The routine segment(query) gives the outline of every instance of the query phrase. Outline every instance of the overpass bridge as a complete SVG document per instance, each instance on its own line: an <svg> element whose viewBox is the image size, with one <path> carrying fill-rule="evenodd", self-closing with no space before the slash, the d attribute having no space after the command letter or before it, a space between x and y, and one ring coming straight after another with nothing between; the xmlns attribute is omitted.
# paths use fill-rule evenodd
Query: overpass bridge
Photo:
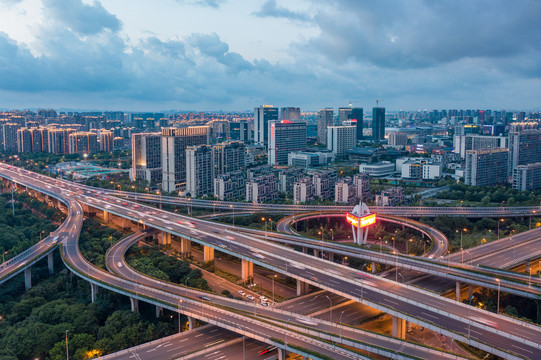
<svg viewBox="0 0 541 360"><path fill-rule="evenodd" d="M207 246L207 257L211 257L211 248L229 253L253 264L255 263L349 298L387 312L401 319L405 318L413 322L507 358L529 357L539 351L540 345L537 341L540 337L539 328L520 322L473 308L426 293L414 288L376 277L369 280L355 279L355 272L351 269L327 262L272 244L240 235L233 235L229 245L223 239L223 230L220 225L201 221L193 226L189 226L190 218L169 213L132 203L123 204L121 200L103 200L87 194L79 187L69 185L76 198L87 207L103 212L103 217L114 216L134 220L141 224L162 230L166 234L172 234ZM136 298L143 298L148 302L157 301L137 293L141 287L124 284ZM78 259L76 242L71 238L65 252ZM73 269L84 277L84 270L92 271L88 265ZM104 287L110 287L116 278L99 283ZM201 304L202 317L208 309L203 301L196 301ZM478 320L470 320L470 312ZM217 236L213 234L214 230L222 235ZM157 291L162 296L171 296ZM499 348L505 343L506 349ZM172 305L169 297L168 306Z"/></svg>

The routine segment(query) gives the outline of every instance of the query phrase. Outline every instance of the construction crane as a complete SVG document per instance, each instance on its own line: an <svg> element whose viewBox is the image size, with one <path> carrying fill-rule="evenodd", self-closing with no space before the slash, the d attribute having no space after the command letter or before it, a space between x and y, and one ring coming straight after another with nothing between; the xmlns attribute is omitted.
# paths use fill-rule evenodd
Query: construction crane
<svg viewBox="0 0 541 360"><path fill-rule="evenodd" d="M352 107L354 103L358 103L355 101L350 100L349 103L349 107Z"/></svg>
<svg viewBox="0 0 541 360"><path fill-rule="evenodd" d="M381 101L385 101L382 99L376 99L376 107L379 107L379 102Z"/></svg>

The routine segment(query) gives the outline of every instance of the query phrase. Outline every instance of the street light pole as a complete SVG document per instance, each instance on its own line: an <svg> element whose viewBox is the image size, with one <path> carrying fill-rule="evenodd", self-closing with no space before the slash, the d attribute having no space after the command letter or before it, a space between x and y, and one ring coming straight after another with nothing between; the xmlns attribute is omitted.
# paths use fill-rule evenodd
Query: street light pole
<svg viewBox="0 0 541 360"><path fill-rule="evenodd" d="M272 288L273 304L275 301L275 292L274 288L275 290L274 284L275 278L278 276L275 274L272 279Z"/></svg>
<svg viewBox="0 0 541 360"><path fill-rule="evenodd" d="M181 312L180 310L182 299L179 299L178 308L178 330L179 334L181 331L181 321L180 323Z"/></svg>
<svg viewBox="0 0 541 360"><path fill-rule="evenodd" d="M66 341L66 359L69 360L68 341L68 330L65 331Z"/></svg>
<svg viewBox="0 0 541 360"><path fill-rule="evenodd" d="M245 360L245 336L243 333L243 360ZM239 329L239 330L243 331L240 325L237 325Z"/></svg>
<svg viewBox="0 0 541 360"><path fill-rule="evenodd" d="M341 326L340 327L340 342L342 342L342 331L343 325L341 321L343 313L345 312L345 310L340 313L339 322Z"/></svg>
<svg viewBox="0 0 541 360"><path fill-rule="evenodd" d="M468 328L468 339L470 339L471 321L471 303L475 296L476 295L472 295L469 301L469 306L468 311L469 309L468 321L469 319Z"/></svg>
<svg viewBox="0 0 541 360"><path fill-rule="evenodd" d="M496 280L498 284L498 288L497 303L497 314L499 314L500 304L500 279L496 279Z"/></svg>

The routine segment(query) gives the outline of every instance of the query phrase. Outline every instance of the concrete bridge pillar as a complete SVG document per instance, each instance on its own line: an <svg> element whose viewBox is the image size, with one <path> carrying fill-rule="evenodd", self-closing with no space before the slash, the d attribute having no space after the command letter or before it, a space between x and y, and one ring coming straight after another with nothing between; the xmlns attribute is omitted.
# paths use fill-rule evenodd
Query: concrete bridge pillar
<svg viewBox="0 0 541 360"><path fill-rule="evenodd" d="M170 246L171 244L171 234L167 232L163 231L162 230L161 235L158 239L158 243L161 245L166 246Z"/></svg>
<svg viewBox="0 0 541 360"><path fill-rule="evenodd" d="M308 251L307 247L302 247L302 251L305 255L306 253L307 255Z"/></svg>
<svg viewBox="0 0 541 360"><path fill-rule="evenodd" d="M191 242L190 240L185 238L181 238L180 240L181 246L181 250L180 252L186 257L192 256L191 255Z"/></svg>
<svg viewBox="0 0 541 360"><path fill-rule="evenodd" d="M330 252L328 254L328 260L334 262L334 253Z"/></svg>
<svg viewBox="0 0 541 360"><path fill-rule="evenodd" d="M278 348L278 360L285 360L286 358L286 351L287 350L283 349ZM287 344L286 345L287 347Z"/></svg>
<svg viewBox="0 0 541 360"><path fill-rule="evenodd" d="M455 299L456 301L460 301L461 297L461 284L458 280L456 283L455 292Z"/></svg>
<svg viewBox="0 0 541 360"><path fill-rule="evenodd" d="M25 290L29 290L32 286L31 277L31 266L30 266L24 270L25 286Z"/></svg>
<svg viewBox="0 0 541 360"><path fill-rule="evenodd" d="M253 262L246 260L242 259L241 262L241 278L245 283L248 279L253 278Z"/></svg>
<svg viewBox="0 0 541 360"><path fill-rule="evenodd" d="M54 273L54 261L53 252L52 252L47 255L48 265L49 275L53 275Z"/></svg>
<svg viewBox="0 0 541 360"><path fill-rule="evenodd" d="M395 337L402 339L405 339L406 335L406 320L393 316L392 319L392 336Z"/></svg>
<svg viewBox="0 0 541 360"><path fill-rule="evenodd" d="M214 261L214 248L207 246L204 245L203 247L204 259L204 263L211 262L209 261Z"/></svg>
<svg viewBox="0 0 541 360"><path fill-rule="evenodd" d="M471 297L473 296L473 285L468 285L468 300L472 298Z"/></svg>
<svg viewBox="0 0 541 360"><path fill-rule="evenodd" d="M139 313L139 306L138 299L130 297L131 311L137 313Z"/></svg>
<svg viewBox="0 0 541 360"><path fill-rule="evenodd" d="M99 288L96 284L91 283L91 301L93 304L96 300L96 298Z"/></svg>
<svg viewBox="0 0 541 360"><path fill-rule="evenodd" d="M195 319L191 317L188 317L188 327L189 325L188 329L191 330L194 328L195 328Z"/></svg>
<svg viewBox="0 0 541 360"><path fill-rule="evenodd" d="M103 213L103 220L105 223L109 223L111 219L111 215L110 212L104 210Z"/></svg>
<svg viewBox="0 0 541 360"><path fill-rule="evenodd" d="M156 306L156 318L159 318L163 313L163 307L159 306Z"/></svg>
<svg viewBox="0 0 541 360"><path fill-rule="evenodd" d="M315 257L319 257L319 250L315 249L313 249L313 253Z"/></svg>
<svg viewBox="0 0 541 360"><path fill-rule="evenodd" d="M297 296L299 296L303 295L307 293L309 288L309 284L298 279L297 280Z"/></svg>
<svg viewBox="0 0 541 360"><path fill-rule="evenodd" d="M376 273L376 263L374 262L372 262L372 266L371 269L372 267L372 272L373 274Z"/></svg>
<svg viewBox="0 0 541 360"><path fill-rule="evenodd" d="M531 262L529 259L526 263L525 268L525 272L526 274L530 274L531 270Z"/></svg>

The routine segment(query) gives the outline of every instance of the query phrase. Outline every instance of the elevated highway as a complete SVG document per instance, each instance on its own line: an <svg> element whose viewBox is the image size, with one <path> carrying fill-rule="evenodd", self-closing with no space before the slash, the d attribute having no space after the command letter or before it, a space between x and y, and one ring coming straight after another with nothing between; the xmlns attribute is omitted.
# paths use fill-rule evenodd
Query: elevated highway
<svg viewBox="0 0 541 360"><path fill-rule="evenodd" d="M191 218L180 216L120 200L104 200L86 193L75 185L76 198L87 206L125 218L135 220L143 225L152 227L222 251L333 292L350 299L362 302L393 315L410 321L507 358L523 357L534 358L540 349L539 339L541 335L538 327L441 298L414 288L376 277L365 279L356 279L354 270L255 239L232 233L230 241L224 241L222 227L218 224L200 221L195 226L190 226ZM108 288L122 288L134 297L157 305L164 304L170 308L179 299L169 294L156 290L147 295L139 284L113 277L100 282L100 286ZM84 273L93 271L93 267L81 262L76 242L70 239L66 243L64 258L70 268L90 281L98 281ZM220 326L231 327L231 323L209 309L209 305L199 301L194 304L185 297L184 302L190 305L189 313L194 316L201 305L200 316L209 321L221 322ZM207 309L214 317L207 316ZM121 281L115 285L115 281Z"/></svg>

